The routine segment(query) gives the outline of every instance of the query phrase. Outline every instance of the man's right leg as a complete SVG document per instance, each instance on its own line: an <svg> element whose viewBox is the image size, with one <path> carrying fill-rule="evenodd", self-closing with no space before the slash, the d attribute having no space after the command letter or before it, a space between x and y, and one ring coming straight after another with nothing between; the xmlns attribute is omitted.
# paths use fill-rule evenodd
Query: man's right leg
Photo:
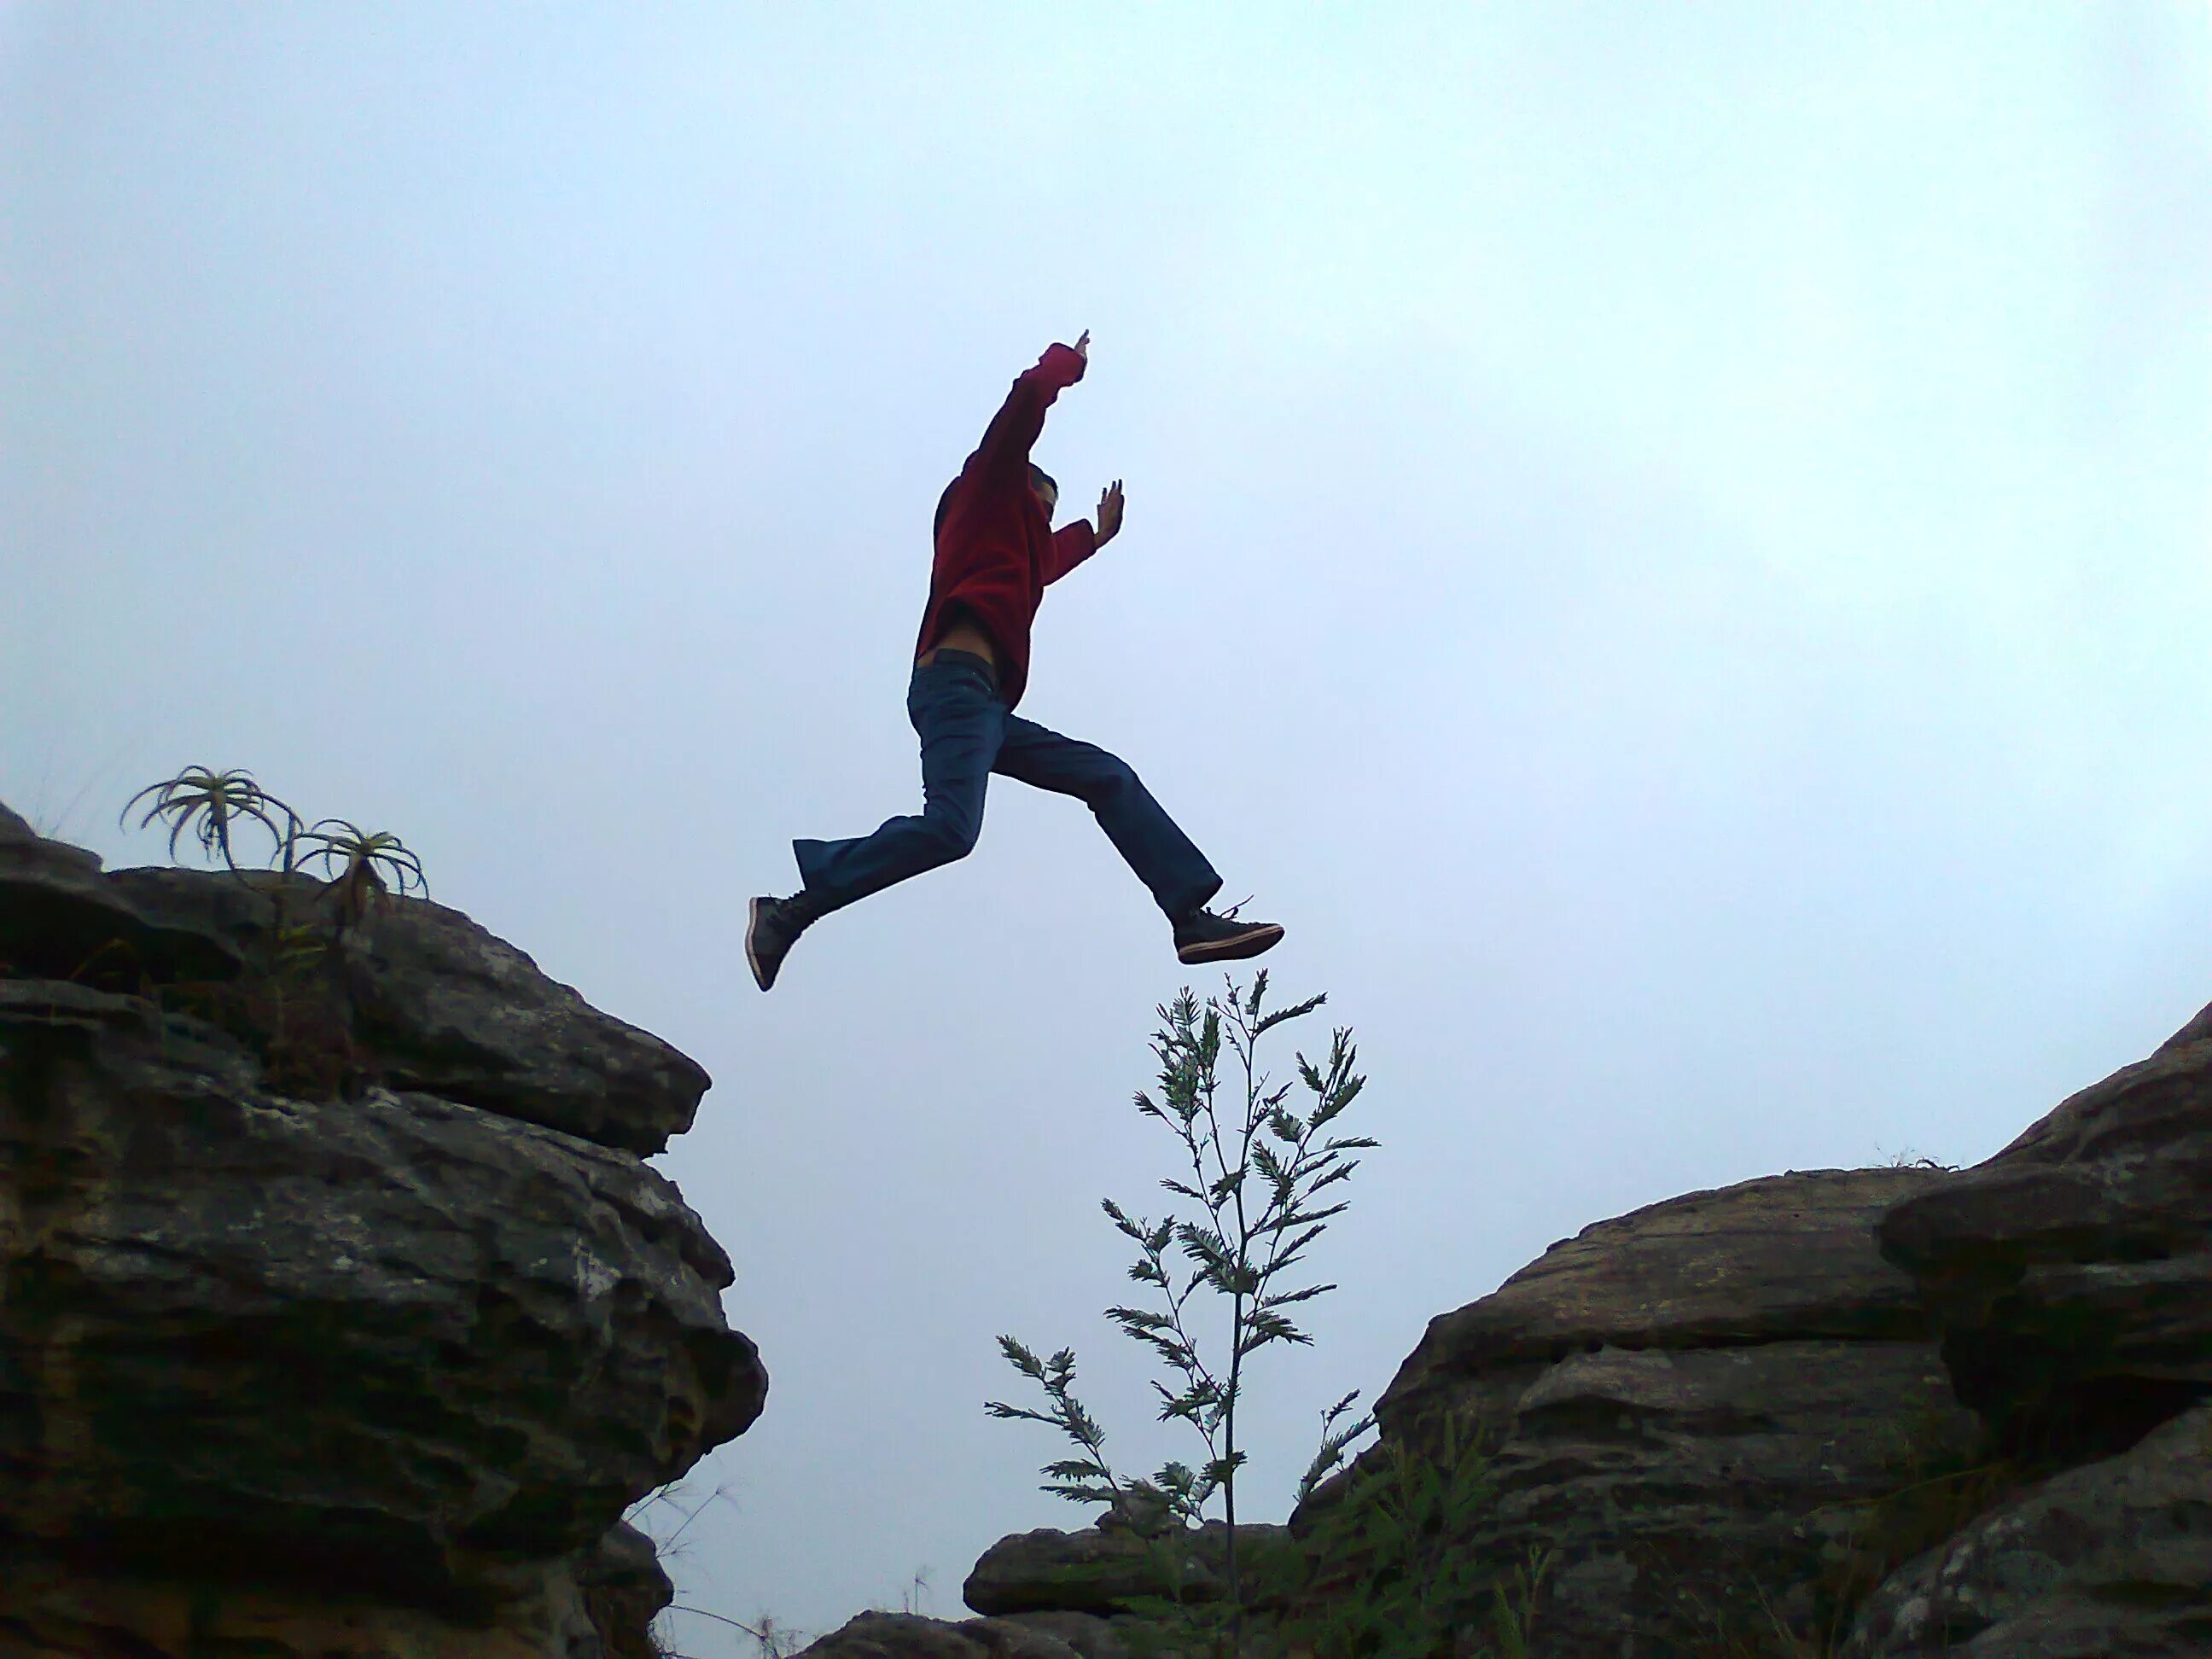
<svg viewBox="0 0 2212 1659"><path fill-rule="evenodd" d="M1218 891L1222 879L1198 848L1169 817L1126 762L1093 744L1073 739L1020 717L1009 715L994 770L1021 781L1084 800L1127 863L1149 889L1172 926L1179 959L1188 964L1242 959L1267 951L1284 936L1281 926L1217 914L1201 908Z"/></svg>
<svg viewBox="0 0 2212 1659"><path fill-rule="evenodd" d="M915 673L907 698L909 718L920 738L925 802L921 814L889 818L869 836L837 841L796 840L793 845L805 887L788 899L755 898L747 937L747 957L762 989L769 988L790 945L811 921L897 882L965 856L980 835L988 780L1004 737L1007 712L981 658L949 650Z"/></svg>

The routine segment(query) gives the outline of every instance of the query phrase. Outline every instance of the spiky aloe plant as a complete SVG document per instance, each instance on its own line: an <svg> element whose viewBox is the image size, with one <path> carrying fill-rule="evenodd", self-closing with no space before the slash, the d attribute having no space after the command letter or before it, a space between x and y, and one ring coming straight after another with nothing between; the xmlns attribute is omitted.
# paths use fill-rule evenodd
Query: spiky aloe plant
<svg viewBox="0 0 2212 1659"><path fill-rule="evenodd" d="M1153 1037L1159 1097L1139 1091L1137 1110L1171 1129L1190 1172L1160 1183L1196 1209L1153 1222L1103 1200L1104 1212L1140 1252L1128 1277L1156 1291L1159 1308L1113 1307L1106 1311L1125 1334L1152 1349L1178 1382L1154 1382L1162 1420L1187 1422L1200 1437L1206 1455L1198 1468L1171 1461L1149 1479L1117 1477L1103 1455L1103 1431L1073 1394L1074 1354L1065 1348L1044 1361L1010 1335L1000 1337L1002 1354L1047 1395L1043 1412L987 1401L991 1416L1044 1422L1072 1439L1079 1455L1046 1466L1043 1489L1082 1503L1141 1504L1188 1527L1205 1524L1205 1506L1219 1495L1224 1523L1231 1650L1240 1641L1243 1590L1236 1541L1236 1480L1247 1455L1237 1442L1237 1415L1249 1357L1273 1343L1310 1344L1287 1310L1336 1288L1327 1282L1287 1289L1281 1282L1347 1203L1322 1199L1358 1167L1351 1154L1379 1145L1370 1138L1331 1133L1332 1125L1364 1088L1349 1029L1336 1029L1324 1064L1296 1056L1297 1084L1274 1085L1258 1063L1257 1047L1268 1031L1322 1007L1322 995L1278 1010L1265 1009L1268 975L1261 971L1247 992L1231 981L1225 995L1200 1003L1188 988L1158 1012L1163 1024ZM1341 1427L1357 1391L1324 1414L1322 1444L1298 1490L1302 1499L1372 1424L1370 1417ZM1210 1359L1186 1313L1201 1285L1228 1303L1225 1343ZM1302 1115L1287 1103L1298 1084L1310 1094L1311 1109ZM1221 1074L1224 1049L1238 1070L1225 1088Z"/></svg>
<svg viewBox="0 0 2212 1659"><path fill-rule="evenodd" d="M127 823L131 811L149 795L155 798L138 823L142 830L165 817L171 822L167 851L174 858L179 839L191 828L205 854L218 859L234 873L239 868L232 838L234 827L244 822L258 823L270 835L284 868L289 871L302 830L301 818L290 807L270 794L244 769L216 770L192 765L171 779L143 788L128 801L118 817L118 824Z"/></svg>
<svg viewBox="0 0 2212 1659"><path fill-rule="evenodd" d="M388 870L402 895L411 888L427 894L427 884L419 860L398 836L386 831L368 832L346 820L326 817L300 834L301 841L320 843L301 860L323 860L326 869L343 860L339 880L361 871L368 871L380 889L386 884L377 869Z"/></svg>
<svg viewBox="0 0 2212 1659"><path fill-rule="evenodd" d="M374 894L389 890L383 872L390 872L391 882L403 896L412 888L427 895L427 883L417 858L397 835L384 831L368 832L345 820L326 817L301 834L300 840L318 844L303 856L302 863L321 860L326 872L335 867L338 872L331 883L342 926L360 922Z"/></svg>
<svg viewBox="0 0 2212 1659"><path fill-rule="evenodd" d="M325 916L295 917L293 883L280 880L268 892L271 912L267 945L251 987L231 994L231 1016L261 1033L276 1071L309 1078L351 1076L356 1057L351 1045L352 994L331 965L349 927L362 921L373 898L395 884L400 892L428 890L419 860L396 835L368 831L346 820L325 817L308 827L290 807L266 793L248 772L194 767L138 792L124 808L122 821L151 796L139 828L167 819L171 854L189 830L205 853L243 879L234 835L240 823L258 824L275 842L270 862L287 878L317 860L337 872L325 888Z"/></svg>

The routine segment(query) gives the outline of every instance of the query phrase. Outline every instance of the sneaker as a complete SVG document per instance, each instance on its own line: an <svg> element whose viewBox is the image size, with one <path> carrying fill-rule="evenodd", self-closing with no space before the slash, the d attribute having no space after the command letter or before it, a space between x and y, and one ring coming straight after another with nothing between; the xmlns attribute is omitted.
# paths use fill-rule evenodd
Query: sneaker
<svg viewBox="0 0 2212 1659"><path fill-rule="evenodd" d="M772 987L785 956L804 929L815 919L802 895L783 899L757 896L750 900L749 925L745 938L745 954L755 979L763 993Z"/></svg>
<svg viewBox="0 0 2212 1659"><path fill-rule="evenodd" d="M1189 964L1245 958L1262 953L1281 940L1285 930L1279 924L1238 920L1234 907L1225 915L1200 908L1175 924L1174 937L1180 962Z"/></svg>

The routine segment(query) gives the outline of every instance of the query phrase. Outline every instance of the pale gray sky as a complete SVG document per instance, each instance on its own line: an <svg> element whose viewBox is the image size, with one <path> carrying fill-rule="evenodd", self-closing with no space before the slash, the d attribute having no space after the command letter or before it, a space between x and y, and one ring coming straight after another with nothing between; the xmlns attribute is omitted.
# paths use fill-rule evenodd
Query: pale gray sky
<svg viewBox="0 0 2212 1659"><path fill-rule="evenodd" d="M716 1077L698 1127L661 1160L739 1266L727 1306L773 1374L766 1416L693 1480L731 1491L684 1538L684 1601L823 1629L928 1571L936 1612L997 1535L1081 1516L1033 1488L1049 1437L981 1413L1014 1386L993 1338L1077 1346L1085 1393L1132 1465L1182 1449L1149 1419L1142 1364L1097 1313L1127 1290L1100 1195L1154 1210L1162 1138L1132 1112L1154 1005L1183 982L1158 916L1078 806L1000 788L976 856L823 924L763 1000L738 950L745 897L793 884L789 837L859 833L918 796L902 699L935 496L1022 366L1088 326L1095 351L1038 449L1076 511L1125 477L1127 532L1047 602L1027 714L1124 753L1286 942L1270 961L1285 993L1324 990L1363 1042L1374 1153L1316 1263L1345 1287L1255 1382L1249 1507L1279 1515L1327 1400L1382 1386L1424 1326L1589 1221L1689 1188L1899 1152L1978 1160L2069 1091L2141 1054L2212 994L2211 662L2212 30L2202 5L1953 6L0 6L0 799L119 861L158 850L113 826L125 796L186 763L246 766L297 805L404 834L434 887L606 1008L678 1042ZM683 1619L684 1651L721 1659L734 1632Z"/></svg>

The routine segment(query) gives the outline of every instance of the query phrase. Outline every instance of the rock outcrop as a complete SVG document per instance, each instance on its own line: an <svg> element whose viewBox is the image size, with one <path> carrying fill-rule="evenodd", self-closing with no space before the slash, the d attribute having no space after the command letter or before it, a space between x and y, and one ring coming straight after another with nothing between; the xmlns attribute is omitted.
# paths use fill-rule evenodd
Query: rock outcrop
<svg viewBox="0 0 2212 1659"><path fill-rule="evenodd" d="M2206 1009L2148 1058L2075 1095L1984 1164L1946 1176L1892 1212L1881 1229L1886 1254L1911 1271L1943 1330L1943 1353L1960 1396L1986 1421L2003 1486L1933 1547L1901 1567L1868 1597L1847 1650L1853 1659L1902 1659L1945 1652L1970 1659L2085 1659L2110 1654L2194 1659L2212 1652L2212 1008Z"/></svg>
<svg viewBox="0 0 2212 1659"><path fill-rule="evenodd" d="M245 969L245 959L234 947L205 928L173 923L146 914L102 871L97 856L83 849L38 836L21 817L0 805L0 971L67 981L133 982L148 978L174 980L231 977Z"/></svg>
<svg viewBox="0 0 2212 1659"><path fill-rule="evenodd" d="M1173 1659L1182 1650L1146 1609L1177 1593L1194 1607L1219 1599L1226 1582L1226 1528L1218 1524L1175 1534L1181 1553L1171 1562L1161 1553L1168 1535L1141 1536L1110 1512L1103 1524L1073 1531L1043 1528L1004 1537L978 1561L963 1587L963 1601L981 1617L958 1622L879 1612L866 1613L805 1650L800 1659ZM1282 1570L1285 1553L1294 1547L1284 1526L1238 1526L1237 1535L1242 1569L1258 1576Z"/></svg>
<svg viewBox="0 0 2212 1659"><path fill-rule="evenodd" d="M2212 1395L2212 1018L2202 1014L2147 1059L2072 1097L1990 1161L1934 1184L1886 1218L1881 1236L1887 1255L1911 1270L1944 1323L1946 1358L1964 1401L1988 1416L2015 1449L2087 1456L2121 1449L2192 1401Z"/></svg>
<svg viewBox="0 0 2212 1659"><path fill-rule="evenodd" d="M2212 1008L2142 1062L2074 1097L1984 1165L1798 1172L1674 1200L1585 1229L1475 1303L1436 1319L1379 1401L1380 1439L1292 1516L1304 1587L1249 1625L1253 1656L1437 1655L1494 1650L1504 1625L1529 1659L1792 1659L1829 1652L1850 1659L2203 1659L2212 1653ZM1079 1653L1115 1659L1138 1630L1126 1608L1143 1575L1129 1540L1094 1531L1003 1539L969 1580L970 1606L1030 1624L1047 1618ZM1378 1500L1419 1520L1416 1539L1363 1525Z"/></svg>
<svg viewBox="0 0 2212 1659"><path fill-rule="evenodd" d="M1070 1645L1045 1629L1012 1620L986 1617L954 1622L903 1613L868 1611L805 1649L800 1659L1103 1659Z"/></svg>
<svg viewBox="0 0 2212 1659"><path fill-rule="evenodd" d="M732 1267L672 1184L639 1159L689 1123L707 1079L667 1045L599 1012L454 910L388 897L360 925L339 931L315 911L319 884L166 870L100 872L97 860L0 819L0 1655L482 1655L638 1659L668 1587L625 1509L752 1423L766 1396L759 1357L720 1310Z"/></svg>
<svg viewBox="0 0 2212 1659"><path fill-rule="evenodd" d="M662 1041L592 1008L573 988L547 978L527 954L495 936L460 912L422 898L380 901L345 936L325 969L343 992L345 1031L379 1083L394 1090L428 1093L643 1156L664 1151L670 1137L688 1129L709 1081L703 1069ZM285 924L321 916L327 889L310 878L259 874L219 880L185 869L120 870L107 878L108 890L157 927L209 939L239 959L265 957Z"/></svg>
<svg viewBox="0 0 2212 1659"><path fill-rule="evenodd" d="M1543 1654L1657 1656L1725 1641L1779 1615L1808 1624L1825 1611L1825 1583L1900 1470L1965 1458L1979 1426L1953 1399L1935 1331L1910 1275L1881 1256L1877 1230L1890 1208L1939 1178L1926 1170L1875 1170L1792 1174L1675 1200L1585 1229L1475 1304L1437 1319L1378 1403L1382 1442L1316 1493L1291 1524L1313 1555L1303 1595L1253 1620L1254 1650L1281 1653L1326 1640L1330 1601L1351 1599L1364 1581L1419 1577L1330 1529L1358 1492L1401 1461L1437 1468L1455 1445L1478 1449L1480 1469L1462 1531L1440 1545L1468 1588L1466 1606L1428 1607L1439 1627L1490 1626L1493 1588L1528 1571L1531 1549L1549 1559L1538 1583ZM987 1552L966 1585L966 1601L976 1612L1030 1619L1050 1611L1101 1622L1079 1631L1095 1643L1136 1637L1132 1597L1164 1590L1139 1540L1097 1529L1012 1535ZM1194 1550L1185 1595L1203 1601L1219 1588Z"/></svg>
<svg viewBox="0 0 2212 1659"><path fill-rule="evenodd" d="M1887 1578L1863 1604L1843 1659L2100 1659L2118 1655L2192 1656L2212 1654L2212 1407L2197 1407L2166 1422L2128 1451L2064 1471L1984 1511Z"/></svg>
<svg viewBox="0 0 2212 1659"><path fill-rule="evenodd" d="M1004 1537L978 1560L963 1586L963 1600L975 1612L991 1615L1024 1615L1042 1612L1066 1612L1107 1617L1133 1613L1141 1601L1179 1593L1190 1602L1213 1601L1223 1593L1226 1578L1226 1528L1218 1524L1175 1535L1180 1553L1172 1577L1154 1541L1123 1528L1097 1526L1074 1531L1043 1528ZM1288 1530L1279 1525L1241 1525L1236 1529L1239 1555L1246 1575L1261 1573L1289 1544Z"/></svg>
<svg viewBox="0 0 2212 1659"><path fill-rule="evenodd" d="M1312 1498L1292 1526L1312 1536L1359 1479L1397 1453L1433 1461L1440 1439L1455 1434L1486 1448L1486 1496L1455 1544L1457 1555L1499 1579L1542 1561L1541 1626L1547 1652L1647 1655L1751 1632L1776 1615L1803 1626L1820 1617L1823 1577L1904 1467L1963 1457L1978 1426L1954 1401L1935 1333L1908 1275L1881 1257L1876 1230L1891 1206L1929 1187L1929 1172L1887 1169L1787 1174L1665 1202L1586 1229L1474 1304L1437 1319L1377 1404L1382 1443ZM1322 1595L1366 1568L1354 1559L1322 1575Z"/></svg>

